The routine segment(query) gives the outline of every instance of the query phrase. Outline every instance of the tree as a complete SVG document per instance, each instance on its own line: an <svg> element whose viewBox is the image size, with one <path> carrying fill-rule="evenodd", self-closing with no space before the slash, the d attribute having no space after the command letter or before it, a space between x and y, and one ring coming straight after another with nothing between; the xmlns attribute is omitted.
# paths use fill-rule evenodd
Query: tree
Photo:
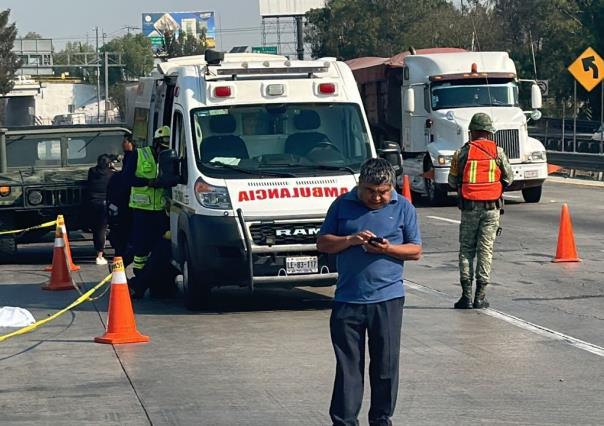
<svg viewBox="0 0 604 426"><path fill-rule="evenodd" d="M14 81L13 81L16 71L21 67L21 62L16 54L12 50L17 33L17 31L15 23L8 25L10 10L7 10L0 12L0 94L5 94L11 91L14 86Z"/></svg>
<svg viewBox="0 0 604 426"><path fill-rule="evenodd" d="M114 39L105 44L101 49L101 60L103 60L103 53L108 52L114 54L121 54L121 60L124 65L123 73L119 68L111 67L109 70L109 83L112 84L122 80L131 80L148 74L154 66L154 60L151 43L149 38L140 33L138 34L128 34Z"/></svg>
<svg viewBox="0 0 604 426"><path fill-rule="evenodd" d="M310 43L313 57L334 56L343 60L363 56L384 56L389 57L407 49L411 45L417 48L435 47L439 46L458 47L464 38L471 40L466 25L460 25L461 12L446 0L328 0L325 8L310 10L306 16L308 24L305 33L306 42Z"/></svg>
<svg viewBox="0 0 604 426"><path fill-rule="evenodd" d="M115 104L122 115L124 114L125 100L125 93L126 81L137 79L148 74L154 66L154 61L151 43L150 39L141 34L128 34L124 36L116 38L105 44L101 49L102 52L101 59L104 60L104 52L111 53L113 58L117 54L121 55L121 60L124 65L123 69L115 67L110 67L108 77L109 85L108 92L110 100ZM104 78L104 69L102 69L102 78Z"/></svg>
<svg viewBox="0 0 604 426"><path fill-rule="evenodd" d="M57 65L81 64L86 63L93 64L96 59L95 48L92 44L77 42L67 42L64 48L60 51L54 54L53 63ZM71 67L65 67L63 66L55 68L55 74L60 75L68 72L70 77L80 78L89 83L96 83L96 75L92 67L84 67L75 65Z"/></svg>
<svg viewBox="0 0 604 426"><path fill-rule="evenodd" d="M498 45L499 50L508 50L515 62L519 76L526 78L548 79L551 99L546 106L546 114L559 113L562 103L571 99L573 91L573 80L566 69L580 52L584 43L583 37L590 34L582 30L580 20L576 17L580 14L576 1L572 0L494 0L494 14L502 29L502 35ZM533 51L535 59L533 62Z"/></svg>
<svg viewBox="0 0 604 426"><path fill-rule="evenodd" d="M43 37L39 33L35 32L29 32L22 38L25 39L42 39Z"/></svg>
<svg viewBox="0 0 604 426"><path fill-rule="evenodd" d="M206 30L203 28L199 36L198 36L181 31L177 34L173 32L169 31L164 32L164 50L168 58L196 55L200 55L204 53L207 48Z"/></svg>

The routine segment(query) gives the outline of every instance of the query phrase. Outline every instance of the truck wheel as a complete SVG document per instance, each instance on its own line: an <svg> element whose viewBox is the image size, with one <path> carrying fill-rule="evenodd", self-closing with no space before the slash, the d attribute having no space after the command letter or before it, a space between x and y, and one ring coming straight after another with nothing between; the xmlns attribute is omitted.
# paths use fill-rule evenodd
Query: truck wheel
<svg viewBox="0 0 604 426"><path fill-rule="evenodd" d="M526 203L537 203L540 201L542 193L542 185L534 187L526 188L522 189L522 191L523 197Z"/></svg>
<svg viewBox="0 0 604 426"><path fill-rule="evenodd" d="M426 178L425 181L426 194L428 198L430 205L435 206L442 206L447 199L447 191L442 189L439 184L435 184L433 180Z"/></svg>
<svg viewBox="0 0 604 426"><path fill-rule="evenodd" d="M185 244L184 251L184 259L182 264L183 286L184 299L185 307L190 310L200 310L208 305L211 293L211 287L204 282L202 275L191 256L189 247Z"/></svg>
<svg viewBox="0 0 604 426"><path fill-rule="evenodd" d="M10 259L16 254L17 250L16 238L12 235L6 235L4 236L0 236L0 262L2 263L6 262ZM10 218L6 218L0 219L0 230L13 230L14 221Z"/></svg>
<svg viewBox="0 0 604 426"><path fill-rule="evenodd" d="M17 246L16 241L14 237L2 237L0 240L0 263L4 263L16 255L17 250Z"/></svg>

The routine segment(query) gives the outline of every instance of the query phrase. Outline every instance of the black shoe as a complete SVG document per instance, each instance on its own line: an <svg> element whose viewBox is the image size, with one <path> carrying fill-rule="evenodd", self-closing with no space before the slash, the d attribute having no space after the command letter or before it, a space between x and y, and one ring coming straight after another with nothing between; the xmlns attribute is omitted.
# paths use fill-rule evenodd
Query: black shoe
<svg viewBox="0 0 604 426"><path fill-rule="evenodd" d="M490 305L488 301L484 295L483 294L482 298L478 297L476 297L473 303L473 308L478 309L485 309L489 307Z"/></svg>
<svg viewBox="0 0 604 426"><path fill-rule="evenodd" d="M464 295L454 304L454 309L472 309L472 303L471 298L468 297Z"/></svg>

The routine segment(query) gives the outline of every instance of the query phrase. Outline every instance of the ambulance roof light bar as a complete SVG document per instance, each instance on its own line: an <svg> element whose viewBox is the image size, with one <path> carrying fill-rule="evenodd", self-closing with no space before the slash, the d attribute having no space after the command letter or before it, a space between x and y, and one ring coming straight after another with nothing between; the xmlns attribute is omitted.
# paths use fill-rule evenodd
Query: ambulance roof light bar
<svg viewBox="0 0 604 426"><path fill-rule="evenodd" d="M292 64L292 66L270 66L274 64L265 61L260 67L257 63L249 63L245 62L239 65L233 66L228 66L231 64L224 64L220 67L213 70L215 74L220 76L235 75L282 74L307 74L324 73L329 70L329 62L321 65L298 65Z"/></svg>

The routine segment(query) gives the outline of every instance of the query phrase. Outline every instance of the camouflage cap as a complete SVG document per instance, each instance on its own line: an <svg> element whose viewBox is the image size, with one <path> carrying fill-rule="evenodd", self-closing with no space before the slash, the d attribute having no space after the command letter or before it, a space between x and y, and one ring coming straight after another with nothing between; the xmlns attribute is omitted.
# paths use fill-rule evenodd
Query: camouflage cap
<svg viewBox="0 0 604 426"><path fill-rule="evenodd" d="M495 133L495 129L491 118L488 114L484 113L476 113L472 118L469 127L469 131L486 131L491 133Z"/></svg>

